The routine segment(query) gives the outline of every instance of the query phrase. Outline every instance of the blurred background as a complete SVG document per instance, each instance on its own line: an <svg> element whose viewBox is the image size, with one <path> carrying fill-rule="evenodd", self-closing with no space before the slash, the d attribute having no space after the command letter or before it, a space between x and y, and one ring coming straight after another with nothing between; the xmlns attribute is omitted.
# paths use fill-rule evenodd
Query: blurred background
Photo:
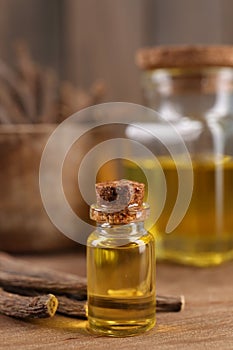
<svg viewBox="0 0 233 350"><path fill-rule="evenodd" d="M24 39L28 44L35 60L44 65L53 67L62 79L67 79L84 88L89 88L93 81L100 78L105 80L107 86L106 99L113 101L124 101L141 102L141 94L139 84L138 71L134 63L135 51L142 46L166 44L213 44L222 43L231 44L233 40L233 27L232 22L233 4L232 0L121 0L115 1L103 0L99 1L95 0L0 0L0 57L8 62L14 61L13 44L17 39Z"/></svg>
<svg viewBox="0 0 233 350"><path fill-rule="evenodd" d="M57 123L81 108L104 101L121 101L143 103L140 80L140 73L135 63L135 54L137 49L145 46L187 44L233 44L233 26L232 22L233 4L232 0L85 0L0 0L0 120L2 124L0 130L0 199L0 249L11 251L40 251L63 248L71 243L67 241L64 245L64 238L51 224L42 206L38 185L38 176L41 154L47 140ZM66 173L72 175L72 179L68 178L68 191L70 195L70 201L76 203L78 195L73 189L76 184L76 173L68 167ZM84 149L89 150L94 144L84 143ZM17 126L24 123L28 126ZM10 128L4 124L12 124Z"/></svg>

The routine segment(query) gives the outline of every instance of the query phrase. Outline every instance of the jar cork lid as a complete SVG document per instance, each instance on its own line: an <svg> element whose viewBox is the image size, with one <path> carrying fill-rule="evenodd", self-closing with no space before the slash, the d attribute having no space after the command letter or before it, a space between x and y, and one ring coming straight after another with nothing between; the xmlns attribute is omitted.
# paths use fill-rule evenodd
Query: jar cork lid
<svg viewBox="0 0 233 350"><path fill-rule="evenodd" d="M224 45L210 46L195 45L191 46L187 45L181 46L160 46L149 48L142 48L137 51L136 56L136 63L139 68L143 70L155 69L162 68L183 68L206 67L233 67L233 46Z"/></svg>
<svg viewBox="0 0 233 350"><path fill-rule="evenodd" d="M145 188L145 184L123 179L122 180L112 181L97 183L95 187L96 191L97 203L92 205L90 209L90 218L100 223L107 223L117 225L130 223L134 221L144 221L149 215L149 206L145 203L143 203Z"/></svg>

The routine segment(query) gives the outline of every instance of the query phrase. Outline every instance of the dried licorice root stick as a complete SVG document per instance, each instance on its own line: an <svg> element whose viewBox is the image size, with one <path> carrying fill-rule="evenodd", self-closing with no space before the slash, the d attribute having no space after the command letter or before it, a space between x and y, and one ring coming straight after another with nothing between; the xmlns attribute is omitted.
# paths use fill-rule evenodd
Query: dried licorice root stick
<svg viewBox="0 0 233 350"><path fill-rule="evenodd" d="M81 300L86 299L86 283L80 282L77 277L77 281L72 281L74 280L67 281L64 275L64 280L56 278L52 280L48 277L44 276L42 272L41 277L37 275L36 277L18 274L16 273L0 272L0 286L5 289L9 289L13 290L14 289L30 290L42 293L49 293L51 292L57 295L66 295L76 299Z"/></svg>
<svg viewBox="0 0 233 350"><path fill-rule="evenodd" d="M58 296L58 299L59 303L57 312L70 317L84 318L88 317L86 315L87 305L86 301L79 301L65 297L61 296ZM183 310L184 306L184 297L182 296L178 297L174 297L162 296L157 295L156 298L156 312L178 312Z"/></svg>
<svg viewBox="0 0 233 350"><path fill-rule="evenodd" d="M156 298L156 311L159 312L178 312L183 310L185 305L185 300L184 296L175 297L169 296L165 296L157 295Z"/></svg>
<svg viewBox="0 0 233 350"><path fill-rule="evenodd" d="M1 289L0 290L0 313L9 316L22 319L39 318L45 318L52 317L55 313L57 309L58 305L58 301L55 296L51 294L38 296L34 297L28 297L15 294L9 293Z"/></svg>
<svg viewBox="0 0 233 350"><path fill-rule="evenodd" d="M4 253L0 253L0 287L17 294L30 296L47 293L51 293L55 294L59 302L58 312L68 316L79 317L83 318L85 315L85 301L80 303L80 300L86 300L86 279L82 277L45 268L39 268L33 265ZM156 306L157 312L174 312L181 311L184 306L184 297L160 296L156 295Z"/></svg>
<svg viewBox="0 0 233 350"><path fill-rule="evenodd" d="M78 300L62 295L57 295L58 303L57 313L70 317L80 318L82 319L86 319L87 301L85 300ZM184 296L176 297L160 296L156 295L156 312L178 312L183 310L184 306ZM7 289L14 293L18 293L21 295L38 295L37 292L33 292L32 290L26 290L18 288L19 289L13 289Z"/></svg>
<svg viewBox="0 0 233 350"><path fill-rule="evenodd" d="M87 302L85 301L79 301L65 297L66 296L58 296L58 307L57 312L66 316L79 318L84 319L88 318L87 317L87 312L86 314L87 306Z"/></svg>
<svg viewBox="0 0 233 350"><path fill-rule="evenodd" d="M43 293L49 293L51 292L57 295L69 295L76 299L86 299L86 279L82 277L46 268L39 268L34 265L13 257L5 253L0 252L0 287L7 288L16 289L18 288L26 290L34 290Z"/></svg>

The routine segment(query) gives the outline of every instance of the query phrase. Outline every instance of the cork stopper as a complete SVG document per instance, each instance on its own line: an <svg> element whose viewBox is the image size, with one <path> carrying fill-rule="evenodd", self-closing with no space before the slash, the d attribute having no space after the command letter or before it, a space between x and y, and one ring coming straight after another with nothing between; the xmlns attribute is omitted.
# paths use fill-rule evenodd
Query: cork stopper
<svg viewBox="0 0 233 350"><path fill-rule="evenodd" d="M142 48L137 51L136 56L136 63L139 68L143 70L147 70L159 68L184 68L207 67L233 67L233 46L224 45L212 46L208 46L196 45L192 46L188 45L184 45L182 46L161 46L149 48Z"/></svg>
<svg viewBox="0 0 233 350"><path fill-rule="evenodd" d="M129 223L133 221L144 221L148 217L149 213L149 206L143 202L145 190L145 184L123 179L122 180L97 183L95 188L96 190L97 203L92 205L90 209L90 215L91 219L101 223L105 222L111 224L125 224Z"/></svg>

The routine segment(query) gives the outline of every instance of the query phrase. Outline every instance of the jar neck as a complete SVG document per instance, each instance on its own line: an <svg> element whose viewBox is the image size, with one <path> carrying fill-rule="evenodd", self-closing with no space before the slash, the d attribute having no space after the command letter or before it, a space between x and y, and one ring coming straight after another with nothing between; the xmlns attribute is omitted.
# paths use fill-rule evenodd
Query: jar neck
<svg viewBox="0 0 233 350"><path fill-rule="evenodd" d="M180 116L200 118L209 113L220 115L228 115L232 109L233 101L233 68L215 67L217 68L197 68L189 69L185 68L175 69L157 69L144 72L143 81L144 94L147 105L162 114L167 120L174 121L180 118Z"/></svg>

